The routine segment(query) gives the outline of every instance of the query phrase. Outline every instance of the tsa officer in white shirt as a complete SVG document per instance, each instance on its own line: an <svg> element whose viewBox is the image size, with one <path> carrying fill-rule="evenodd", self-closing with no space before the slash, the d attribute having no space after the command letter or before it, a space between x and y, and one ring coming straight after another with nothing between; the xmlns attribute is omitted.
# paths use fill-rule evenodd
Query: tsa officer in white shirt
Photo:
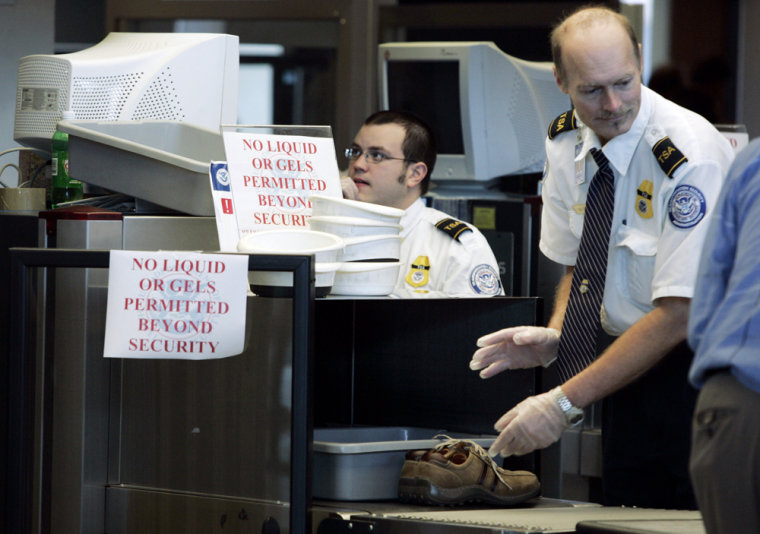
<svg viewBox="0 0 760 534"><path fill-rule="evenodd" d="M404 298L437 297L490 297L504 294L499 275L498 265L489 244L477 228L451 217L443 212L427 207L421 197L427 192L436 157L436 145L432 131L421 119L409 113L393 111L380 111L367 118L346 152L349 162L349 176L342 180L343 193L345 198L384 205L406 210L401 220L401 268L393 295Z"/></svg>
<svg viewBox="0 0 760 534"><path fill-rule="evenodd" d="M540 249L547 257L567 267L558 286L553 313L547 328L530 326L505 329L481 338L469 366L485 379L504 370L551 364L560 353L560 375L569 359L574 367L558 388L524 400L495 423L499 435L492 448L493 454L525 454L557 441L565 429L581 420L584 408L602 399L603 484L604 504L660 508L694 509L696 504L689 479L687 463L695 393L686 380L692 354L685 342L690 300L694 292L697 266L709 219L733 156L729 143L707 120L669 101L641 85L641 52L633 29L626 18L607 7L582 8L559 24L551 36L556 81L575 107L552 122L546 143L547 165L542 193L543 203ZM579 329L562 330L577 316L568 307L589 292L588 280L573 280L586 219L587 191L600 174L607 177L612 174L613 205L606 257L606 270L602 271L603 296L594 322L615 339L603 350L589 355L593 363L577 366L579 351L567 343ZM599 329L593 324L584 337L596 340ZM588 226L592 235L600 227Z"/></svg>

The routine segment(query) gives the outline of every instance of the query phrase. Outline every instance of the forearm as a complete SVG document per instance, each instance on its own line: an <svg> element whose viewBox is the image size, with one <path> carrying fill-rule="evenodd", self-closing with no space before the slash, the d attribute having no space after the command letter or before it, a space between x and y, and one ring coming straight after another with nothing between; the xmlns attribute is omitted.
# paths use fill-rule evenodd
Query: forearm
<svg viewBox="0 0 760 534"><path fill-rule="evenodd" d="M553 312L547 326L555 329L561 331L562 326L570 293L573 271L573 267L569 266L558 284L555 295Z"/></svg>
<svg viewBox="0 0 760 534"><path fill-rule="evenodd" d="M580 407L585 407L622 388L639 377L655 365L680 342L686 339L689 303L689 299L679 298L664 298L655 309L647 314L624 333L595 361L583 371L570 379L562 385L562 389L572 403Z"/></svg>

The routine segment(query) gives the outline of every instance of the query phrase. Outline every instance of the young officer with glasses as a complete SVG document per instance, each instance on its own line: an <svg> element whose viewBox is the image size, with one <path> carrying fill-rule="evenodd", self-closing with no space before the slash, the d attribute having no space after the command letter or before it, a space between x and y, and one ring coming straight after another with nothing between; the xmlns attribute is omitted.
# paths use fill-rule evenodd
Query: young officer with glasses
<svg viewBox="0 0 760 534"><path fill-rule="evenodd" d="M417 117L408 113L392 111L380 111L367 118L345 154L349 162L348 175L342 181L343 194L345 198L406 210L401 220L401 258L402 266L393 295L406 298L431 297L487 297L504 294L500 280L497 262L484 236L474 227L457 220L442 212L426 206L421 197L427 192L436 157L435 139L429 127Z"/></svg>

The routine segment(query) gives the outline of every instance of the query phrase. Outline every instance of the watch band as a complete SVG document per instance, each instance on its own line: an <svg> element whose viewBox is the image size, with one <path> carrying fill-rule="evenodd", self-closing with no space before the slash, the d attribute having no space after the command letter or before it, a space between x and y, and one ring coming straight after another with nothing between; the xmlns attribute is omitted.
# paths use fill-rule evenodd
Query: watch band
<svg viewBox="0 0 760 534"><path fill-rule="evenodd" d="M574 406L566 396L560 387L558 387L553 390L553 395L558 406L564 415L568 425L573 426L580 424L583 420L584 416L584 412L581 408Z"/></svg>

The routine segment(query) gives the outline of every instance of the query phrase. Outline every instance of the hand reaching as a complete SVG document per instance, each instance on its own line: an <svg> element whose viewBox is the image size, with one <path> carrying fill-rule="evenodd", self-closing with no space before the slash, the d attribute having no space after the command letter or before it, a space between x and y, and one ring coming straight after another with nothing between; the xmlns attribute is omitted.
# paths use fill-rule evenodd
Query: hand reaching
<svg viewBox="0 0 760 534"><path fill-rule="evenodd" d="M504 457L512 455L522 455L549 446L560 438L564 430L569 426L563 413L556 402L553 390L533 397L528 397L499 419L494 426L500 434L489 449L489 453L493 456L499 454Z"/></svg>
<svg viewBox="0 0 760 534"><path fill-rule="evenodd" d="M479 349L475 352L469 365L471 370L480 370L480 377L487 378L493 376L506 369L519 369L536 367L540 365L546 367L555 359L559 342L560 333L557 329L531 326L521 326L504 329L481 337L477 342Z"/></svg>

